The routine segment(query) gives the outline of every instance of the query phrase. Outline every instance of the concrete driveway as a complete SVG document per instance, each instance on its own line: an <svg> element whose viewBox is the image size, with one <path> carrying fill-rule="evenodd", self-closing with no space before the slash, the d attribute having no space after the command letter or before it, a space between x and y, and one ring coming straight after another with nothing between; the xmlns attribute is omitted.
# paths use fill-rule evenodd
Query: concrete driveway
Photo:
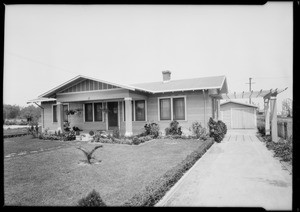
<svg viewBox="0 0 300 212"><path fill-rule="evenodd" d="M243 130L238 131L229 131L224 139L221 143L215 143L205 154L172 188L156 206L179 206L214 207L261 207L267 210L292 210L292 175L286 170L284 170L281 164L255 135L255 131Z"/></svg>

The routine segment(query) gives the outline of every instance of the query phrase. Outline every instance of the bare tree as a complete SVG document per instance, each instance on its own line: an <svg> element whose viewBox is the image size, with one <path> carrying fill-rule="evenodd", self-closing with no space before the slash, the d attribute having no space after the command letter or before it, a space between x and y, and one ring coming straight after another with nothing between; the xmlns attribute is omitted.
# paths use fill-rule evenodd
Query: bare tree
<svg viewBox="0 0 300 212"><path fill-rule="evenodd" d="M93 149L90 151L87 150L81 147L77 147L75 148L82 150L85 155L89 164L91 164L91 160L90 162L91 159L95 159L92 155L95 151L95 150L104 146L100 145L99 146L95 146L94 149Z"/></svg>
<svg viewBox="0 0 300 212"><path fill-rule="evenodd" d="M288 98L287 98L283 100L282 103L282 111L283 115L287 115L287 117L292 117L292 108L293 110L292 106L293 107L292 103L292 99Z"/></svg>

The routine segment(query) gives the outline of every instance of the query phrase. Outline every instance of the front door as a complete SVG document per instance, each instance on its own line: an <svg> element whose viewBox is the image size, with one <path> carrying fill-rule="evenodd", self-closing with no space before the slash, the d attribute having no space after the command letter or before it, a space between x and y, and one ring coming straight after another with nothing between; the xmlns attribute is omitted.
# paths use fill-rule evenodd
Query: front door
<svg viewBox="0 0 300 212"><path fill-rule="evenodd" d="M108 127L109 129L113 129L117 127L118 127L118 102L109 102L107 103L108 111Z"/></svg>

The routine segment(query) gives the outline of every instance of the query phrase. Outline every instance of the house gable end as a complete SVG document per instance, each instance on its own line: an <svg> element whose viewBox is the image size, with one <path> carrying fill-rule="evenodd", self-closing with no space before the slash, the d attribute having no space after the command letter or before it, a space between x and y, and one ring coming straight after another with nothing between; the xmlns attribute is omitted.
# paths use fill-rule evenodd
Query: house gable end
<svg viewBox="0 0 300 212"><path fill-rule="evenodd" d="M65 89L58 93L68 93L81 92L92 91L103 90L107 90L119 88L122 88L108 83L101 82L88 79L85 79Z"/></svg>

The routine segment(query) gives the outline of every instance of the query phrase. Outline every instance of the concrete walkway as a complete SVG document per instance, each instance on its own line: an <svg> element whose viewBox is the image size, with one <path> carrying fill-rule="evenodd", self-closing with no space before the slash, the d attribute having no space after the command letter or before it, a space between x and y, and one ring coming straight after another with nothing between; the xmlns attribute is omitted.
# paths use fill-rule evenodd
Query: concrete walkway
<svg viewBox="0 0 300 212"><path fill-rule="evenodd" d="M288 171L283 169L281 164L255 135L255 131L228 131L227 135L221 143L215 143L205 154L172 188L156 206L179 206L214 207L261 207L267 210L292 210L292 176Z"/></svg>

